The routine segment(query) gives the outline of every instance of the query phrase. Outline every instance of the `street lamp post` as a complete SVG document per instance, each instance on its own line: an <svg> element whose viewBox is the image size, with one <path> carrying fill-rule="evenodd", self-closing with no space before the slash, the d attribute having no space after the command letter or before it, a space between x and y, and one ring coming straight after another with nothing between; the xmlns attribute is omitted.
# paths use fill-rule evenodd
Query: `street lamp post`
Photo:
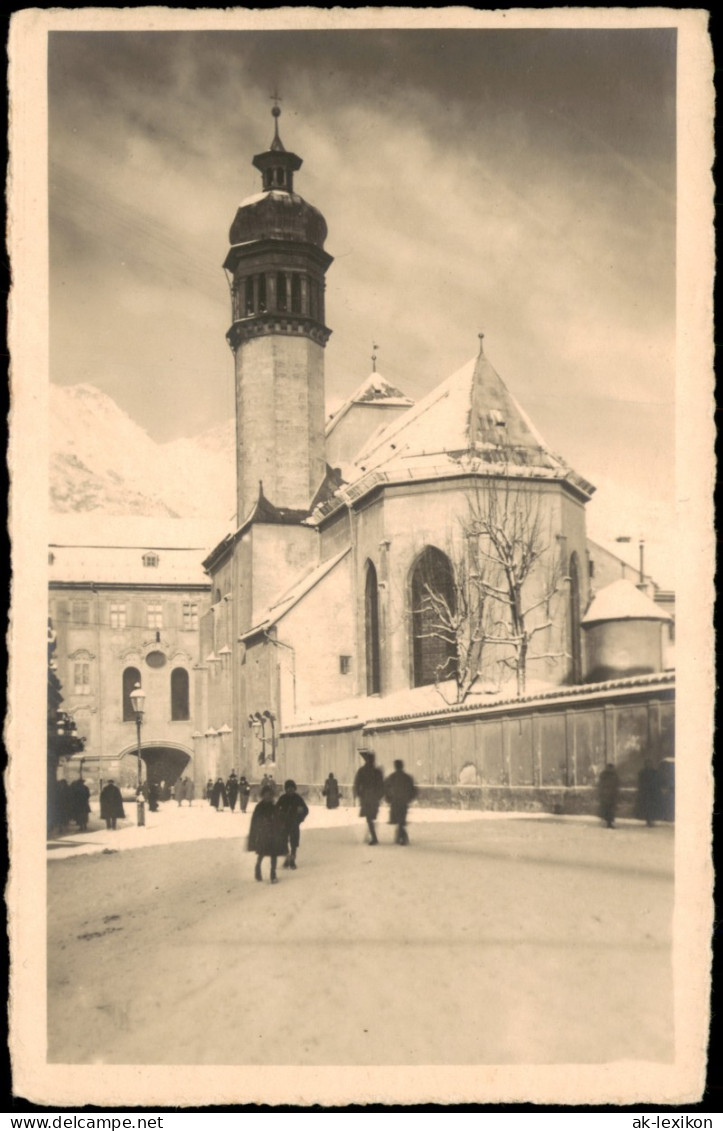
<svg viewBox="0 0 723 1131"><path fill-rule="evenodd" d="M135 684L134 690L130 694L130 698L136 717L137 739L137 826L145 826L145 802L141 791L142 783L142 764L141 731L145 700L145 694L139 682Z"/></svg>

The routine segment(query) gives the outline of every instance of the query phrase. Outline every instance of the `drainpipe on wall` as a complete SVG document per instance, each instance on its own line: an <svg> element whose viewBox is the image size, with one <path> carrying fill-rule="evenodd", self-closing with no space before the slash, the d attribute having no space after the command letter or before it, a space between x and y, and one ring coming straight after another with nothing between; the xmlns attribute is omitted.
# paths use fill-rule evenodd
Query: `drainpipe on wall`
<svg viewBox="0 0 723 1131"><path fill-rule="evenodd" d="M288 643L276 637L271 636L267 630L263 634L265 639L271 644L288 650L291 654L292 664L291 670L292 674L292 689L293 711L295 717L296 715L297 700L296 681L296 657L295 648ZM281 693L281 689L279 685L279 715L282 715ZM279 722L281 723L281 716Z"/></svg>
<svg viewBox="0 0 723 1131"><path fill-rule="evenodd" d="M337 493L346 506L349 517L349 533L352 561L352 582L355 593L357 592L356 580L358 576L357 548L354 523L352 502L344 488L340 487ZM354 603L354 654L355 662L353 666L354 674L355 694L359 695L363 692L360 683L360 674L361 666L359 659L361 654L359 644L359 603L356 595L353 599Z"/></svg>

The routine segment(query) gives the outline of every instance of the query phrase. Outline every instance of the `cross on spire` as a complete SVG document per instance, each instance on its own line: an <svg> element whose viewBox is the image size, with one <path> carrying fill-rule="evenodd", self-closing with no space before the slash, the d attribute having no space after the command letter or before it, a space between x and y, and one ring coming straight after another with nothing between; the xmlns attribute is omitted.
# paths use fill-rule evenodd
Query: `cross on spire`
<svg viewBox="0 0 723 1131"><path fill-rule="evenodd" d="M379 348L377 344L373 343L372 347L373 351L371 358L373 366L373 372L376 372L376 366L377 356L376 352Z"/></svg>

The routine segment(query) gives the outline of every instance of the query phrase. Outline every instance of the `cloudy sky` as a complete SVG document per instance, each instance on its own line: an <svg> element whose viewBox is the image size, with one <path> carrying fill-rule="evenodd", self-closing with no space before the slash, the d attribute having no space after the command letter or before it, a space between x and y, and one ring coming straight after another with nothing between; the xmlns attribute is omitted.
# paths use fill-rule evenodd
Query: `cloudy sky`
<svg viewBox="0 0 723 1131"><path fill-rule="evenodd" d="M437 30L370 31L51 32L49 48L51 379L62 384L90 382L108 393L158 440L193 434L233 414L233 362L224 337L230 318L229 292L221 266L228 246L228 230L239 202L260 188L251 157L267 148L273 133L270 96L277 84L282 97L281 138L305 160L294 187L325 214L329 228L327 248L336 259L327 276L327 323L334 330L326 352L327 398L336 400L351 391L371 370L372 341L378 343L380 372L416 399L475 354L481 330L490 360L556 450L597 487L644 502L637 529L610 530L609 534L642 534L673 502L676 145L675 132L676 43L675 30Z"/></svg>

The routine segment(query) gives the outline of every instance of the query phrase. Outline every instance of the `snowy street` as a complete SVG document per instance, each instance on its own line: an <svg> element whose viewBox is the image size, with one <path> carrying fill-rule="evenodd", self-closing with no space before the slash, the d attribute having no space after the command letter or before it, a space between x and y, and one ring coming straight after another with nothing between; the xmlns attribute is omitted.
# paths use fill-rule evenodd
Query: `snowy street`
<svg viewBox="0 0 723 1131"><path fill-rule="evenodd" d="M623 821L613 832L592 819L411 809L409 848L392 844L393 829L379 821L380 846L364 845L364 826L353 810L313 808L302 830L298 872L279 871L279 885L268 884L269 861L264 861L264 884L253 882L254 857L244 849L250 814L217 813L200 803L191 810L167 803L146 828L70 835L50 845L48 877L48 1060L57 1063L172 1064L403 1064L603 1063L622 1059L664 1061L673 1057L671 926L673 903L673 829Z"/></svg>

